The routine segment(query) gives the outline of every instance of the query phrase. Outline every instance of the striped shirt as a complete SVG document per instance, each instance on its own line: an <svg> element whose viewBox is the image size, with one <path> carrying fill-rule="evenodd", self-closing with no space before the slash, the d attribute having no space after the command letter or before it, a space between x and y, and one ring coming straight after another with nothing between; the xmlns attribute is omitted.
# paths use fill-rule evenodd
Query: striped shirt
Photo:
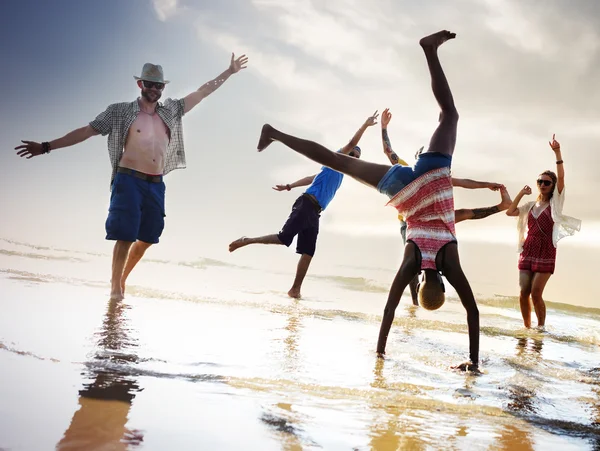
<svg viewBox="0 0 600 451"><path fill-rule="evenodd" d="M124 148L129 129L137 117L140 111L138 99L134 101L112 104L108 106L106 110L98 115L89 125L103 136L107 135L109 158L112 166L111 185L115 177ZM159 102L155 111L169 129L169 142L164 161L163 176L175 169L182 169L186 167L183 137L182 118L184 114L184 100L167 98L164 103Z"/></svg>
<svg viewBox="0 0 600 451"><path fill-rule="evenodd" d="M436 269L436 257L439 250L446 244L456 240L452 179L449 166L427 172L409 184L390 200L387 205L393 206L406 218L407 228L407 240L413 241L420 249L422 258L421 269Z"/></svg>

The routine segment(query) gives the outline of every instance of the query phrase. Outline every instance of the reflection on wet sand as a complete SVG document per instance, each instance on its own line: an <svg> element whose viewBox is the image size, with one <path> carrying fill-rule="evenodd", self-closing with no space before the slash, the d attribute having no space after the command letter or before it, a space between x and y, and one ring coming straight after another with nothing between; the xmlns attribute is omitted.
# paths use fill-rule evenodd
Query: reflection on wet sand
<svg viewBox="0 0 600 451"><path fill-rule="evenodd" d="M511 383L507 385L508 395L510 401L507 405L507 409L512 412L519 414L535 414L538 410L535 403L536 392L535 387L540 383L531 381L528 385L532 388L527 388L522 384ZM530 365L533 362L538 362L542 360L541 352L543 347L543 341L539 339L523 337L517 339L516 355L519 359L527 361ZM520 373L518 376L523 377Z"/></svg>
<svg viewBox="0 0 600 451"><path fill-rule="evenodd" d="M124 312L128 307L121 301L111 300L100 331L94 358L87 362L83 376L92 380L79 391L79 409L75 413L69 426L55 449L62 450L84 450L99 449L124 450L143 442L143 436L140 431L126 429L129 412L136 392L140 389L135 379L127 369L128 365L137 363L137 356L129 351L138 345L130 337Z"/></svg>
<svg viewBox="0 0 600 451"><path fill-rule="evenodd" d="M416 426L406 412L402 405L394 403L394 397L390 396L389 402L381 403L379 397L373 397L373 401L371 405L373 412L373 420L370 431L370 449L378 451L393 451L401 449L408 449L417 451L426 449L427 443L419 439L419 426ZM374 379L371 385L374 389L391 390L383 374L385 360L380 358L376 358L374 373Z"/></svg>

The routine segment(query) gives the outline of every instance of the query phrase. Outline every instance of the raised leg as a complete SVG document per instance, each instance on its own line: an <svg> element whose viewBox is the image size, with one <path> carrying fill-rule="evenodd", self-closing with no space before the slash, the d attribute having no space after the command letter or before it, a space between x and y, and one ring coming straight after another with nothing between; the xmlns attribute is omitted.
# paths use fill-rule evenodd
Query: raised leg
<svg viewBox="0 0 600 451"><path fill-rule="evenodd" d="M445 254L442 260L442 266L443 274L456 291L467 314L467 319L469 339L469 354L471 363L477 367L479 362L479 337L480 329L478 308L470 285L461 267L458 251L458 247L456 243L449 243L444 249ZM460 369L469 369L467 363L459 366Z"/></svg>
<svg viewBox="0 0 600 451"><path fill-rule="evenodd" d="M247 237L242 237L234 241L229 244L229 251L232 252L239 248L244 247L251 244L273 244L280 245L284 244L279 239L277 234L273 234L264 236L251 238Z"/></svg>
<svg viewBox="0 0 600 451"><path fill-rule="evenodd" d="M531 325L531 306L530 297L532 289L532 284L533 274L531 271L521 270L519 272L519 276L520 296L519 294L520 307L525 327L530 329Z"/></svg>
<svg viewBox="0 0 600 451"><path fill-rule="evenodd" d="M113 252L111 288L111 299L116 300L123 299L123 294L121 286L121 281L125 264L129 250L133 243L134 242L116 240Z"/></svg>
<svg viewBox="0 0 600 451"><path fill-rule="evenodd" d="M306 275L310 264L312 259L312 256L306 254L302 254L300 258L298 263L297 268L295 279L291 288L288 293L289 296L297 299L301 298L301 287L304 279Z"/></svg>
<svg viewBox="0 0 600 451"><path fill-rule="evenodd" d="M420 44L424 51L430 73L433 93L440 107L441 111L439 119L439 124L430 141L428 152L437 152L452 156L456 141L457 132L458 114L449 85L438 57L438 47L448 40L456 37L455 34L444 30L421 39Z"/></svg>
<svg viewBox="0 0 600 451"><path fill-rule="evenodd" d="M369 186L376 188L380 181L390 168L392 166L373 163L365 161L336 152L331 151L319 144L312 141L302 139L280 132L268 124L264 124L258 144L258 150L261 151L274 141L278 141L295 151L320 164L342 173L348 175Z"/></svg>
<svg viewBox="0 0 600 451"><path fill-rule="evenodd" d="M546 317L546 307L545 303L543 299L543 292L546 285L552 273L534 273L532 280L531 296L534 308L538 322L538 326L544 326Z"/></svg>
<svg viewBox="0 0 600 451"><path fill-rule="evenodd" d="M408 242L405 247L404 255L402 263L390 289L382 320L377 347L377 352L379 356L384 356L388 336L394 319L395 311L400 301L400 299L406 287L419 271L415 255L415 246L412 242Z"/></svg>
<svg viewBox="0 0 600 451"><path fill-rule="evenodd" d="M125 290L126 280L133 269L144 255L146 250L153 244L138 240L131 247L129 251L128 256L121 280L121 289L124 296Z"/></svg>

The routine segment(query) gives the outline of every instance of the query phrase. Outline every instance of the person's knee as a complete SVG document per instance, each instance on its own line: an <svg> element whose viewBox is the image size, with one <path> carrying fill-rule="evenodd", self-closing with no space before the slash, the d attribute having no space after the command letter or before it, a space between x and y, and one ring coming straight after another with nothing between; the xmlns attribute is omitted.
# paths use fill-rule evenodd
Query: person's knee
<svg viewBox="0 0 600 451"><path fill-rule="evenodd" d="M529 285L525 284L521 284L520 289L520 296L528 298L531 294L531 288Z"/></svg>
<svg viewBox="0 0 600 451"><path fill-rule="evenodd" d="M452 107L445 109L441 112L441 118L440 122L443 123L455 124L458 122L459 118L459 114L455 106L453 105Z"/></svg>
<svg viewBox="0 0 600 451"><path fill-rule="evenodd" d="M534 304L539 304L544 302L542 294L543 294L543 291L535 288L531 291L531 295L532 301Z"/></svg>

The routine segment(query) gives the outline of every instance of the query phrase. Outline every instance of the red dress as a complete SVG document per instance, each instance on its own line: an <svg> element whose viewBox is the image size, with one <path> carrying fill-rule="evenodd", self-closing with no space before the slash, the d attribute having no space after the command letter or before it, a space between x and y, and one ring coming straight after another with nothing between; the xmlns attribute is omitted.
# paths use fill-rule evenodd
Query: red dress
<svg viewBox="0 0 600 451"><path fill-rule="evenodd" d="M533 214L533 208L528 215L528 225L527 236L523 246L518 265L519 270L526 270L541 273L549 273L553 274L555 267L556 249L553 244L552 234L554 223L551 214L551 208L549 204L536 219Z"/></svg>

